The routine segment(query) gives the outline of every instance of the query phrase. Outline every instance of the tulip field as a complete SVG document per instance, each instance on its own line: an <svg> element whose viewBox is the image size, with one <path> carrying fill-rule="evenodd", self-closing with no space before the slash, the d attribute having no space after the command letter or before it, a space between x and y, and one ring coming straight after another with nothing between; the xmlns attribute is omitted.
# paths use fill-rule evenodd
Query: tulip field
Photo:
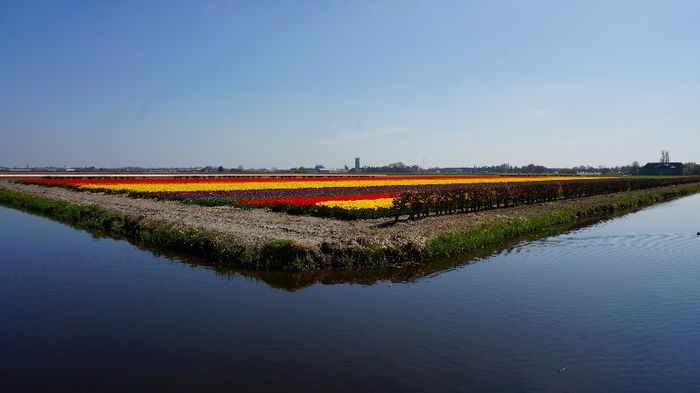
<svg viewBox="0 0 700 393"><path fill-rule="evenodd" d="M74 187L83 190L100 190L130 192L168 199L184 200L188 202L216 205L231 204L242 206L270 206L275 205L339 207L345 209L378 209L391 207L395 196L404 191L440 190L476 184L511 183L517 182L582 180L587 178L575 177L537 177L515 176L504 177L490 176L415 176L299 177L291 177L209 178L152 178L148 179L130 178L72 179L28 179L23 182Z"/></svg>
<svg viewBox="0 0 700 393"><path fill-rule="evenodd" d="M698 182L699 178L627 178L567 176L446 176L432 175L398 176L324 176L188 177L167 177L145 178L132 177L70 178L24 178L17 181L50 186L62 186L80 190L125 193L137 197L149 197L205 206L231 205L243 208L264 207L277 211L344 218L362 218L396 216L404 214L414 217L424 215L462 212L543 202L564 198L578 197L689 182Z"/></svg>

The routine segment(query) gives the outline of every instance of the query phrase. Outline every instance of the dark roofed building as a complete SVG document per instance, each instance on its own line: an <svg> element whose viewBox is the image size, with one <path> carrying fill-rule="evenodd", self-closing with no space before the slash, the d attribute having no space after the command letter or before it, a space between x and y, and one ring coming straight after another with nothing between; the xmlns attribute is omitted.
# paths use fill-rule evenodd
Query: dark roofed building
<svg viewBox="0 0 700 393"><path fill-rule="evenodd" d="M654 163L648 163L644 166L639 169L639 174L649 176L679 176L683 175L684 164L679 162L670 162L666 163L660 162Z"/></svg>

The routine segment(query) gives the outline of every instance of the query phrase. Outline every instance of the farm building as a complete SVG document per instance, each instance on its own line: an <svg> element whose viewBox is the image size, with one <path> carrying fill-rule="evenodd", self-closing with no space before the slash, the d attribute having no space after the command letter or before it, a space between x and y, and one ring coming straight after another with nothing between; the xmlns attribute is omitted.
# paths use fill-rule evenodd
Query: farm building
<svg viewBox="0 0 700 393"><path fill-rule="evenodd" d="M656 162L654 163L648 163L644 166L639 169L639 175L656 176L678 176L683 175L684 164L677 162Z"/></svg>

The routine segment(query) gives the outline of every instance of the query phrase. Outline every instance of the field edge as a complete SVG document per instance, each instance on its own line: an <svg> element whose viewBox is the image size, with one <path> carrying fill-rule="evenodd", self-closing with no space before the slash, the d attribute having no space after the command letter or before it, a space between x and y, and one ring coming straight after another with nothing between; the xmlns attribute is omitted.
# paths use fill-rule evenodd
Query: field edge
<svg viewBox="0 0 700 393"><path fill-rule="evenodd" d="M521 236L552 236L552 230L565 231L583 223L595 222L622 213L635 211L651 205L700 192L700 184L690 184L645 190L631 195L627 192L608 195L604 200L590 203L574 208L563 206L553 212L524 218L514 218L506 221L472 225L460 230L442 233L427 240L423 247L416 244L409 244L404 247L381 247L373 246L344 248L340 245L323 244L319 247L312 247L289 239L276 239L254 247L245 246L226 234L194 227L180 227L154 220L147 220L109 210L98 205L72 203L0 187L0 204L9 207L41 215L80 229L98 231L113 237L124 238L139 246L189 254L208 259L211 263L256 270L280 270L297 271L333 268L351 269L402 266L421 263L438 258L454 258L481 249L507 243Z"/></svg>

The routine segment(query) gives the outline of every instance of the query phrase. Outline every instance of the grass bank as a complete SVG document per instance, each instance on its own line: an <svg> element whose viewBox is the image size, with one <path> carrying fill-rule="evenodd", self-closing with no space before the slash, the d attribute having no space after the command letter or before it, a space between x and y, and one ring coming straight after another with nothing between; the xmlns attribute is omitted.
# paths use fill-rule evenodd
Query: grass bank
<svg viewBox="0 0 700 393"><path fill-rule="evenodd" d="M145 247L192 254L207 258L213 263L227 264L261 270L303 270L309 263L305 261L306 251L300 244L283 239L274 241L255 249L246 248L236 243L234 239L218 233L204 231L190 227L176 227L164 225L157 222L143 220L114 212L97 205L86 205L74 204L12 190L0 188L0 204L21 210L41 215L70 225L76 228L101 232L111 236L125 238Z"/></svg>
<svg viewBox="0 0 700 393"><path fill-rule="evenodd" d="M636 210L649 205L700 192L700 183L646 190L642 192L610 194L606 198L586 203L577 203L575 208L565 206L526 218L516 218L472 226L462 230L443 233L429 240L423 245L415 243L405 244L400 247L379 247L370 245L351 248L338 244L324 243L317 247L308 246L290 240L280 239L254 247L244 246L233 236L192 227L180 227L118 213L93 204L85 205L57 200L10 189L0 188L0 204L45 216L81 229L92 230L127 239L144 247L190 254L202 257L214 264L257 270L314 270L332 268L351 269L399 266L424 263L428 260L457 257L488 248L493 248L525 236L533 237L551 235L553 229L564 231L585 223L607 218L613 215Z"/></svg>
<svg viewBox="0 0 700 393"><path fill-rule="evenodd" d="M651 190L635 195L618 194L612 195L606 202L593 204L575 209L563 208L559 212L523 219L518 218L505 222L474 226L462 231L452 232L440 235L428 241L425 248L426 257L449 257L470 252L491 245L506 242L510 239L542 232L549 231L553 228L569 229L584 221L599 220L623 212L632 211L661 202L700 192L700 185L696 184Z"/></svg>

